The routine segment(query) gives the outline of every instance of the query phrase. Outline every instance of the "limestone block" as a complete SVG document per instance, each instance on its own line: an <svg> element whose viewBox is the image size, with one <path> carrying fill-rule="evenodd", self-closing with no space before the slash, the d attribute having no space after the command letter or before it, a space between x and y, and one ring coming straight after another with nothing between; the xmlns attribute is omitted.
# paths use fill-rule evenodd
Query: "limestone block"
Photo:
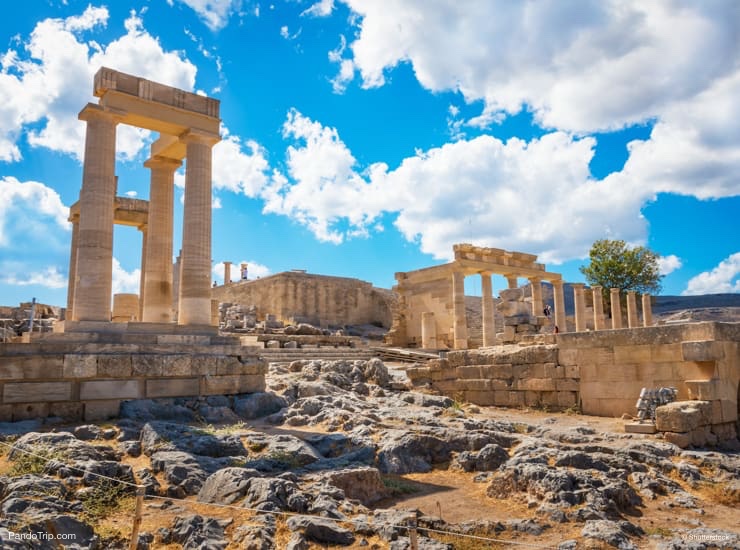
<svg viewBox="0 0 740 550"><path fill-rule="evenodd" d="M510 406L510 401L509 397L511 392L507 391L497 391L499 390L491 392L493 393L493 405L498 406L506 407Z"/></svg>
<svg viewBox="0 0 740 550"><path fill-rule="evenodd" d="M50 404L46 402L38 402L32 403L16 404L12 406L12 421L17 421L38 418L45 418L49 416Z"/></svg>
<svg viewBox="0 0 740 550"><path fill-rule="evenodd" d="M580 384L578 380L570 379L555 379L555 387L557 391L576 392L580 390Z"/></svg>
<svg viewBox="0 0 740 550"><path fill-rule="evenodd" d="M157 344L198 345L209 345L211 341L211 337L207 335L196 335L174 334L169 334L165 335L157 335Z"/></svg>
<svg viewBox="0 0 740 550"><path fill-rule="evenodd" d="M628 398L612 397L608 398L600 397L593 397L582 387L580 394L582 410L583 414L598 416L618 417L626 413L631 414L636 414L635 406L636 398Z"/></svg>
<svg viewBox="0 0 740 550"><path fill-rule="evenodd" d="M560 379L565 377L565 367L560 366L555 363L546 363L544 366L544 377L549 378L553 378Z"/></svg>
<svg viewBox="0 0 740 550"><path fill-rule="evenodd" d="M592 364L600 366L610 366L614 365L616 360L614 350L607 347L589 347L587 348L579 348L576 354L577 358L575 363L579 365Z"/></svg>
<svg viewBox="0 0 740 550"><path fill-rule="evenodd" d="M525 407L525 393L521 391L509 391L509 406L514 407Z"/></svg>
<svg viewBox="0 0 740 550"><path fill-rule="evenodd" d="M512 388L511 382L509 380L497 379L491 379L490 382L490 388L495 391L511 390Z"/></svg>
<svg viewBox="0 0 740 550"><path fill-rule="evenodd" d="M577 406L578 400L578 393L575 391L557 391L557 405L562 408L569 408Z"/></svg>
<svg viewBox="0 0 740 550"><path fill-rule="evenodd" d="M491 381L482 379L467 379L463 380L457 380L457 389L465 391L469 390L472 391L491 391Z"/></svg>
<svg viewBox="0 0 740 550"><path fill-rule="evenodd" d="M203 378L202 394L209 395L227 395L243 393L254 393L264 391L265 387L264 375L226 375L224 376L207 376Z"/></svg>
<svg viewBox="0 0 740 550"><path fill-rule="evenodd" d="M578 348L559 348L558 353L557 362L562 365L569 366L578 366Z"/></svg>
<svg viewBox="0 0 740 550"><path fill-rule="evenodd" d="M463 396L465 400L471 403L482 406L493 406L495 403L494 396L494 392L488 391L465 391Z"/></svg>
<svg viewBox="0 0 740 550"><path fill-rule="evenodd" d="M550 408L559 408L560 406L558 400L558 392L552 391L543 391L540 396L540 405Z"/></svg>
<svg viewBox="0 0 740 550"><path fill-rule="evenodd" d="M174 378L152 379L146 381L146 398L171 397L181 397L196 396L199 394L200 386L199 380L196 376L191 378Z"/></svg>
<svg viewBox="0 0 740 550"><path fill-rule="evenodd" d="M542 363L537 363L529 365L527 376L530 378L543 378L547 377L545 369L545 365Z"/></svg>
<svg viewBox="0 0 740 550"><path fill-rule="evenodd" d="M688 380L684 382L688 390L689 399L694 400L712 401L720 398L720 381L715 379L716 380Z"/></svg>
<svg viewBox="0 0 740 550"><path fill-rule="evenodd" d="M84 403L84 420L89 422L100 421L119 416L121 400L99 400Z"/></svg>
<svg viewBox="0 0 740 550"><path fill-rule="evenodd" d="M139 380L130 380L93 380L80 382L80 397L81 401L96 400L135 399L144 398L143 391Z"/></svg>
<svg viewBox="0 0 740 550"><path fill-rule="evenodd" d="M130 377L132 373L132 363L130 355L99 355L97 363L97 376L103 378L117 378Z"/></svg>
<svg viewBox="0 0 740 550"><path fill-rule="evenodd" d="M63 373L63 378L90 378L97 375L97 355L87 354L70 354L64 356Z"/></svg>
<svg viewBox="0 0 740 550"><path fill-rule="evenodd" d="M0 422L9 422L13 421L13 410L17 405L6 404L8 405L0 405Z"/></svg>
<svg viewBox="0 0 740 550"><path fill-rule="evenodd" d="M57 402L51 407L50 412L53 416L59 417L71 421L75 421L83 419L84 413L84 408L83 403L76 401L72 402Z"/></svg>
<svg viewBox="0 0 740 550"><path fill-rule="evenodd" d="M651 345L622 345L614 347L614 363L618 365L620 364L635 363L648 363L651 359Z"/></svg>
<svg viewBox="0 0 740 550"><path fill-rule="evenodd" d="M720 402L722 422L733 422L737 421L738 417L737 405L736 401L729 399L721 399Z"/></svg>
<svg viewBox="0 0 740 550"><path fill-rule="evenodd" d="M191 366L192 364L191 357L187 355L162 355L162 372L163 376L187 376L191 374Z"/></svg>
<svg viewBox="0 0 740 550"><path fill-rule="evenodd" d="M71 399L72 395L72 383L68 382L26 382L22 383L5 383L3 390L3 403L31 403L46 402L67 401Z"/></svg>
<svg viewBox="0 0 740 550"><path fill-rule="evenodd" d="M133 355L131 358L133 376L162 376L164 365L160 355L155 355L144 354L140 355Z"/></svg>
<svg viewBox="0 0 740 550"><path fill-rule="evenodd" d="M666 441L675 445L680 448L684 449L689 447L691 443L691 437L690 433L686 432L681 433L673 432L665 432L664 437Z"/></svg>
<svg viewBox="0 0 740 550"><path fill-rule="evenodd" d="M455 374L458 378L467 379L474 378L478 379L483 377L483 373L481 372L481 368L477 366L460 366L455 369Z"/></svg>
<svg viewBox="0 0 740 550"><path fill-rule="evenodd" d="M576 365L569 365L565 367L565 372L564 374L565 378L576 379L580 379L580 367Z"/></svg>
<svg viewBox="0 0 740 550"><path fill-rule="evenodd" d="M63 355L38 355L34 356L3 356L0 366L0 379L30 379L41 378L45 379L62 377L64 359Z"/></svg>
<svg viewBox="0 0 740 550"><path fill-rule="evenodd" d="M702 341L681 342L683 360L688 361L706 362L711 361L716 361L724 358L724 351L722 343L714 340Z"/></svg>
<svg viewBox="0 0 740 550"><path fill-rule="evenodd" d="M524 401L527 406L535 406L537 407L541 405L541 396L540 392L534 391L524 391Z"/></svg>
<svg viewBox="0 0 740 550"><path fill-rule="evenodd" d="M216 363L215 371L210 372L220 375L243 374L258 374L255 372L244 372L249 369L249 366L244 364L237 358L233 356L227 357L220 357Z"/></svg>
<svg viewBox="0 0 740 550"><path fill-rule="evenodd" d="M682 343L675 343L673 344L658 344L651 346L651 361L656 362L675 362L683 360Z"/></svg>
<svg viewBox="0 0 740 550"><path fill-rule="evenodd" d="M654 424L652 423L629 422L625 422L624 427L626 433L654 434L657 431Z"/></svg>
<svg viewBox="0 0 740 550"><path fill-rule="evenodd" d="M713 424L711 427L711 432L717 437L718 441L727 441L735 439L737 436L737 431L736 424L733 422L731 423Z"/></svg>
<svg viewBox="0 0 740 550"><path fill-rule="evenodd" d="M678 401L661 406L656 408L656 427L659 431L680 432L690 432L699 427L711 424L712 410L712 404L707 401Z"/></svg>
<svg viewBox="0 0 740 550"><path fill-rule="evenodd" d="M515 337L516 331L514 326L504 325L502 334L501 338L503 342L512 342Z"/></svg>
<svg viewBox="0 0 740 550"><path fill-rule="evenodd" d="M489 365L481 367L481 373L482 377L486 378L501 379L510 379L513 375L513 369L511 364L498 364L496 365Z"/></svg>
<svg viewBox="0 0 740 550"><path fill-rule="evenodd" d="M706 425L705 426L701 426L694 429L690 432L691 441L691 445L697 447L702 447L706 445L711 434L710 426Z"/></svg>
<svg viewBox="0 0 740 550"><path fill-rule="evenodd" d="M512 365L512 375L514 379L525 379L530 376L529 369L530 365Z"/></svg>
<svg viewBox="0 0 740 550"><path fill-rule="evenodd" d="M548 378L528 378L530 379L519 380L517 383L517 389L521 389L540 392L556 391L556 381Z"/></svg>

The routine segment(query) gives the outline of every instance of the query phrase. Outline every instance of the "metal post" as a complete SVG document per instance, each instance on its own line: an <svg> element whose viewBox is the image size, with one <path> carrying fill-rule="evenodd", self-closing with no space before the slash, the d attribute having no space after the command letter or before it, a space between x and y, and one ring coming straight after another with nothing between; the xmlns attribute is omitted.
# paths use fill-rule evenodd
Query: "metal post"
<svg viewBox="0 0 740 550"><path fill-rule="evenodd" d="M136 550L138 543L138 538L140 526L142 519L143 500L145 492L145 486L136 486L136 499L135 512L130 543L129 550Z"/></svg>
<svg viewBox="0 0 740 550"><path fill-rule="evenodd" d="M418 543L418 537L416 527L416 518L411 518L409 521L409 527L408 527L410 542L410 550L419 550Z"/></svg>
<svg viewBox="0 0 740 550"><path fill-rule="evenodd" d="M34 318L35 312L36 299L34 296L32 299L30 312L29 327L29 334L32 333L33 329Z"/></svg>

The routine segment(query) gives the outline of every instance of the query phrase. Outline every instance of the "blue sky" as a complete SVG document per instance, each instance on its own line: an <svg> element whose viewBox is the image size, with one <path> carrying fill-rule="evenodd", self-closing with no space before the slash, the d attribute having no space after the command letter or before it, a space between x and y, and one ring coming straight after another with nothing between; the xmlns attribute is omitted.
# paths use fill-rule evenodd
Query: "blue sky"
<svg viewBox="0 0 740 550"><path fill-rule="evenodd" d="M12 305L32 298L58 305L65 304L70 232L66 209L78 199L85 128L76 115L92 97L92 76L101 65L221 99L222 141L214 149L213 278L221 282L221 261L249 262L252 277L297 268L323 274L356 277L387 288L394 284L393 274L450 260L453 243L462 242L533 253L568 281L577 281L592 241L613 237L650 247L662 256L663 294L740 293L740 5L733 0L689 3L678 1L563 1L290 0L270 2L239 0L140 0L103 3L71 0L29 0L5 6L0 33L0 304ZM141 166L156 135L128 127L118 127L118 194L148 199L149 172ZM134 228L116 227L114 240L114 292L138 291L141 237ZM182 186L176 190L175 253L180 242ZM470 293L480 291L473 276L466 283Z"/></svg>

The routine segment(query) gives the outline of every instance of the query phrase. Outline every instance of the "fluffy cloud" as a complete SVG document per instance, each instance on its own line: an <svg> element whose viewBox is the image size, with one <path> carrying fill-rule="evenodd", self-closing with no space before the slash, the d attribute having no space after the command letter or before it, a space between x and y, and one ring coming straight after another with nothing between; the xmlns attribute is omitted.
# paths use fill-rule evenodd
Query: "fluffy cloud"
<svg viewBox="0 0 740 550"><path fill-rule="evenodd" d="M60 228L66 231L70 228L67 221L68 213L68 208L63 204L59 195L56 191L41 183L32 181L21 182L11 176L0 179L0 248L18 244L11 241L21 237L25 234L31 236L37 231L42 232L48 230L57 234Z"/></svg>
<svg viewBox="0 0 740 550"><path fill-rule="evenodd" d="M710 271L702 273L689 280L687 287L682 293L682 295L696 295L720 293L740 293L740 251L731 255Z"/></svg>
<svg viewBox="0 0 740 550"><path fill-rule="evenodd" d="M213 185L215 189L224 189L243 194L249 197L256 197L267 183L269 167L264 148L253 140L243 140L236 136L230 134L227 128L222 127L222 140L213 147Z"/></svg>
<svg viewBox="0 0 740 550"><path fill-rule="evenodd" d="M228 22L230 15L236 11L241 4L241 0L177 0L193 9L208 27L213 31L217 31L226 26ZM173 0L168 0L169 5L173 5Z"/></svg>
<svg viewBox="0 0 740 550"><path fill-rule="evenodd" d="M141 270L137 268L130 272L121 266L119 260L114 257L112 263L112 294L125 293L133 293L138 294L140 289Z"/></svg>
<svg viewBox="0 0 740 550"><path fill-rule="evenodd" d="M33 145L74 155L81 160L84 144L85 125L78 121L77 114L87 101L93 101L91 84L94 74L102 65L189 90L194 88L196 67L177 52L165 52L159 41L144 30L141 17L134 11L125 22L126 34L103 47L88 37L107 24L109 15L106 8L88 7L81 15L62 19L45 19L38 23L20 51L10 50L1 57L0 88L0 160L17 162L22 157L16 144L22 131L26 129L28 142ZM123 159L135 157L146 144L150 134L148 131L121 125L118 130L117 151Z"/></svg>
<svg viewBox="0 0 740 550"><path fill-rule="evenodd" d="M287 175L275 177L262 195L266 200L265 211L288 215L310 229L319 240L338 243L348 237L366 234L373 229L384 212L397 214L395 224L407 240L418 242L423 251L441 259L450 257L452 243L470 240L471 231L476 235L475 241L482 245L536 251L545 262L557 262L585 255L594 240L605 235L633 242L644 240L646 225L639 208L651 193L632 188L624 189L624 182L616 180L598 182L590 178L589 166L595 142L592 138L577 139L563 132L554 132L529 142L514 138L505 143L488 135L444 145L405 159L397 169L390 171L385 164L376 164L361 172L354 157L334 128L325 127L296 111L291 111L284 126L284 135L297 141L287 151Z"/></svg>
<svg viewBox="0 0 740 550"><path fill-rule="evenodd" d="M67 276L59 272L57 266L50 266L36 270L22 269L15 272L3 262L2 264L3 280L4 284L16 286L39 286L54 289L67 288Z"/></svg>
<svg viewBox="0 0 740 550"><path fill-rule="evenodd" d="M301 13L302 16L320 17L324 17L329 16L332 12L334 8L334 0L319 0Z"/></svg>
<svg viewBox="0 0 740 550"><path fill-rule="evenodd" d="M674 255L670 255L666 256L662 256L658 259L658 263L659 271L661 275L667 275L673 272L682 267L682 262L680 258Z"/></svg>

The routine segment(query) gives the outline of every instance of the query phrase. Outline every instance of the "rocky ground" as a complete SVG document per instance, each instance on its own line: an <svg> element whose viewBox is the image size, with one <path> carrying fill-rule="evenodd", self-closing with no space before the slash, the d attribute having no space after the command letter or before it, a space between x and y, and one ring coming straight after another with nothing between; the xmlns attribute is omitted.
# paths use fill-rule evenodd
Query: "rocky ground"
<svg viewBox="0 0 740 550"><path fill-rule="evenodd" d="M68 537L66 548L126 548L135 515L134 484L145 487L138 548L205 549L411 548L409 526L416 523L419 549L473 549L510 547L514 542L541 548L653 548L676 549L740 548L740 454L730 449L697 449L684 451L653 436L625 434L615 419L469 406L447 398L402 389L402 372L375 359L368 361L305 361L271 366L267 393L244 396L129 402L123 407L122 418L108 424L71 426L28 422L0 426L0 536L3 548L56 548L55 543L41 539L51 533Z"/></svg>

